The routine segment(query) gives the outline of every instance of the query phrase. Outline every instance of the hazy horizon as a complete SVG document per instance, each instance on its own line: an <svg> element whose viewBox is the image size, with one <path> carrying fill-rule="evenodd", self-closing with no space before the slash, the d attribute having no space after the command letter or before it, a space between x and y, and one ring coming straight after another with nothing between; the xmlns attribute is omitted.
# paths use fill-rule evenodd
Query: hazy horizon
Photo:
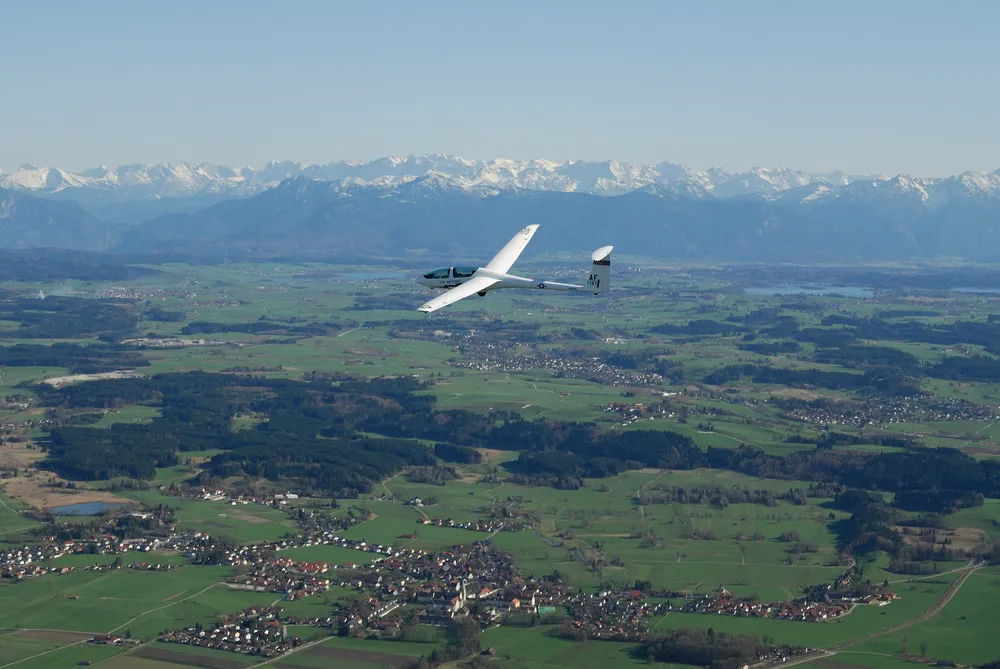
<svg viewBox="0 0 1000 669"><path fill-rule="evenodd" d="M998 60L992 28L1000 17L997 3L843 2L833 8L811 2L689 3L510 2L500 6L441 1L420 7L391 1L354 5L308 1L286 6L183 0L166 6L110 0L97 4L61 6L57 14L35 3L0 6L0 20L13 29L3 45L10 96L0 108L0 164L8 173L26 162L78 172L102 164L206 162L228 165L258 165L280 159L319 163L438 152L470 157L615 159L643 165L665 161L741 172L755 166L792 168L817 173L941 176L1000 168L1000 92L987 81Z"/></svg>

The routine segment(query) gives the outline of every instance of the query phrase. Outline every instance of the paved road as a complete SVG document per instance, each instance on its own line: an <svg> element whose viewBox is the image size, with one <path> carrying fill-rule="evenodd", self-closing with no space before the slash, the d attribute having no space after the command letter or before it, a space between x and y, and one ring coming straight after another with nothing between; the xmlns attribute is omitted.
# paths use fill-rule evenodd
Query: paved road
<svg viewBox="0 0 1000 669"><path fill-rule="evenodd" d="M937 615L947 606L964 583L975 571L984 565L974 562L961 569L961 574L933 605L917 616L895 626L866 635L831 645L824 649L817 649L809 654L792 658L784 662L764 663L755 665L754 669L773 669L778 667L782 668L834 655L838 652L903 630L931 619Z"/></svg>
<svg viewBox="0 0 1000 669"><path fill-rule="evenodd" d="M875 632L860 638L857 638L829 646L826 650L834 653L887 635L895 633L935 617L945 608L968 578L979 568L984 565L971 562L961 573L956 580L932 606L919 615L896 626Z"/></svg>

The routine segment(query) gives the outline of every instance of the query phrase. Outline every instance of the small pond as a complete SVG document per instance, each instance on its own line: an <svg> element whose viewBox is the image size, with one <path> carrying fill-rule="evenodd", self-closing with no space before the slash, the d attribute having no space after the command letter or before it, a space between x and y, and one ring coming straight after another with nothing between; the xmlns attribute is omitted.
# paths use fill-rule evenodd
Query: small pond
<svg viewBox="0 0 1000 669"><path fill-rule="evenodd" d="M127 506L129 504L101 502L84 502L65 506L53 507L49 509L53 515L62 516L91 516L98 515L106 510Z"/></svg>

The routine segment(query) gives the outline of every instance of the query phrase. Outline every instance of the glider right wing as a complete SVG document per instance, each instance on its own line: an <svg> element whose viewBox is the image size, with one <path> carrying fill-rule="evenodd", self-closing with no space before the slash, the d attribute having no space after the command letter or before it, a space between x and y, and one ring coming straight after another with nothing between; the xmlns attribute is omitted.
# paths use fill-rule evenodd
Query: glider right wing
<svg viewBox="0 0 1000 669"><path fill-rule="evenodd" d="M429 313L437 310L477 293L485 290L499 282L500 280L482 276L472 278L456 287L449 290L436 298L429 301L418 308L418 311Z"/></svg>
<svg viewBox="0 0 1000 669"><path fill-rule="evenodd" d="M539 226L538 224L533 224L525 227L516 234L497 254L486 266L486 269L502 273L506 273L512 266L529 242Z"/></svg>

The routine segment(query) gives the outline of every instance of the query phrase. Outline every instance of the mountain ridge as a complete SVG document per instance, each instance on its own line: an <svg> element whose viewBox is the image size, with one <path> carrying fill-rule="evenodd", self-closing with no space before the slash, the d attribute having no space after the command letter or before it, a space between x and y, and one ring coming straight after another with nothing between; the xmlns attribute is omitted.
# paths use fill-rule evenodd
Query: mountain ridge
<svg viewBox="0 0 1000 669"><path fill-rule="evenodd" d="M253 198L227 201L194 213L167 215L123 232L118 251L240 251L257 253L322 250L352 255L473 257L506 241L513 227L541 223L546 234L538 239L537 251L585 252L602 243L614 243L621 253L657 258L781 262L791 260L869 262L907 260L948 256L995 262L1000 255L1000 174L970 185L958 177L935 183L907 178L853 182L844 186L808 185L787 191L784 198L738 197L694 197L661 184L642 187L614 197L586 193L478 186L473 190L437 174L384 187L303 177L292 178Z"/></svg>
<svg viewBox="0 0 1000 669"><path fill-rule="evenodd" d="M487 167L473 161L438 154L340 165L355 176L323 180L313 172L286 178L253 194L218 188L212 177L233 182L246 174L207 168L148 169L141 178L102 166L82 176L28 165L18 172L22 188L0 190L0 248L60 247L69 249L180 253L207 255L327 252L349 258L410 256L433 252L464 257L507 241L512 226L543 223L557 251L582 252L610 238L622 253L647 257L715 261L807 261L866 262L955 257L992 262L1000 258L1000 171L931 179L901 174L893 177L816 179L791 170L756 170L734 178L719 171L698 173L676 165L638 166L612 161L599 164L496 160ZM108 197L80 205L68 196L88 192L78 179L103 179L152 193L163 184L154 177L203 186L199 193L123 201ZM288 164L268 164L272 176L288 170ZM547 174L545 188L528 177ZM651 173L672 175L667 180L652 180Z"/></svg>
<svg viewBox="0 0 1000 669"><path fill-rule="evenodd" d="M697 169L667 161L646 165L616 160L590 161L586 160L510 159L471 160L445 153L401 156L387 156L365 161L342 161L319 164L272 160L261 167L195 163L126 164L113 168L103 165L76 173L58 168L25 164L9 174L0 170L0 186L59 199L76 199L86 206L192 196L248 197L278 185L281 181L298 176L368 185L392 185L437 172L445 175L463 187L488 186L588 193L613 196L653 184L688 184L720 197L756 194L764 196L816 182L842 185L863 177L833 173L823 174L785 168L756 167L739 174L717 168Z"/></svg>

